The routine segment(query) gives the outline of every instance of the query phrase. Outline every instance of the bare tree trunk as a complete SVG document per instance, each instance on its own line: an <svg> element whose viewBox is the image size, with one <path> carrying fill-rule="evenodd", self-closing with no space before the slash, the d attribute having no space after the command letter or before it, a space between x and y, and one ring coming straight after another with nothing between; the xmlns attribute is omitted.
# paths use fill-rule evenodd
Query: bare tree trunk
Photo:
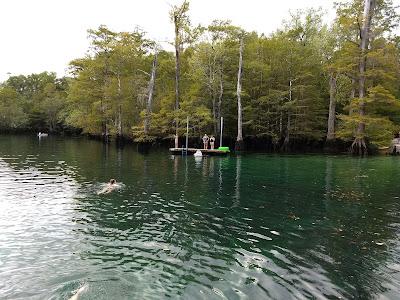
<svg viewBox="0 0 400 300"><path fill-rule="evenodd" d="M122 112L121 89L121 81L119 71L117 74L118 90L117 94L118 100L118 106L117 129L117 136L118 138L122 137Z"/></svg>
<svg viewBox="0 0 400 300"><path fill-rule="evenodd" d="M220 119L222 115L222 110L221 112L222 106L222 100L224 92L223 77L222 66L221 66L219 82L219 92L217 108L217 130L216 134L219 135L220 135L221 126L220 121Z"/></svg>
<svg viewBox="0 0 400 300"><path fill-rule="evenodd" d="M335 128L336 108L336 102L337 82L337 76L332 73L331 72L329 81L330 89L330 99L329 108L328 127L326 141L329 142L333 141L335 138Z"/></svg>
<svg viewBox="0 0 400 300"><path fill-rule="evenodd" d="M49 123L49 132L53 132L55 128L55 123L52 118L50 119L48 125Z"/></svg>
<svg viewBox="0 0 400 300"><path fill-rule="evenodd" d="M291 123L291 116L290 112L288 112L287 121L287 126L286 133L283 145L283 150L287 151L288 150L289 150L290 137Z"/></svg>
<svg viewBox="0 0 400 300"><path fill-rule="evenodd" d="M152 70L148 88L148 97L146 109L146 114L144 122L144 135L148 135L150 127L152 110L152 103L154 91L157 63L157 54L158 56L157 50L154 55L154 57L152 65Z"/></svg>
<svg viewBox="0 0 400 300"><path fill-rule="evenodd" d="M238 130L235 148L235 150L242 150L243 146L242 122L242 113L241 92L241 80L242 76L243 58L243 38L240 39L239 61L238 75L237 84L237 98L238 126Z"/></svg>
<svg viewBox="0 0 400 300"><path fill-rule="evenodd" d="M101 123L103 140L106 142L108 141L108 130L107 121L105 116L107 99L108 97L106 92L106 88L108 83L108 78L107 71L105 71L105 76L103 90L103 96L101 100L100 106L101 116Z"/></svg>
<svg viewBox="0 0 400 300"><path fill-rule="evenodd" d="M218 134L217 128L218 126L218 122L217 103L217 97L216 92L214 86L214 80L216 79L210 78L210 83L211 89L210 94L212 101L212 105L213 123L214 135Z"/></svg>
<svg viewBox="0 0 400 300"><path fill-rule="evenodd" d="M175 35L175 109L176 113L179 109L180 105L180 91L179 87L180 79L180 47L181 47L179 31L179 18L176 14L174 17ZM176 145L176 140L179 140L178 135L179 121L177 117L175 119L175 143Z"/></svg>
<svg viewBox="0 0 400 300"><path fill-rule="evenodd" d="M356 81L354 77L352 79L352 87L350 96L350 100L354 99L356 94ZM350 107L349 111L349 115L352 115L353 111L354 110Z"/></svg>
<svg viewBox="0 0 400 300"><path fill-rule="evenodd" d="M212 99L214 127L214 135L218 135L219 131L218 132L219 126L219 117L217 97L218 97L217 92L216 84L217 78L216 80L217 64L217 55L214 50L213 55L214 53L213 58L212 65L210 64L213 68L210 68L210 85L212 88Z"/></svg>
<svg viewBox="0 0 400 300"><path fill-rule="evenodd" d="M289 150L290 137L291 123L291 119L290 108L288 108L287 125L286 133L284 141L282 147L283 150L285 151ZM292 99L292 80L289 80L289 103L291 103Z"/></svg>
<svg viewBox="0 0 400 300"><path fill-rule="evenodd" d="M218 120L217 105L217 101L215 93L213 93L212 100L212 106L213 106L212 110L213 116L213 127L214 135L217 135L218 133Z"/></svg>
<svg viewBox="0 0 400 300"><path fill-rule="evenodd" d="M366 79L365 74L367 62L367 58L366 56L368 48L372 15L375 8L375 0L365 0L364 6L363 25L361 29L360 36L361 36L360 49L359 76L359 109L360 121L357 129L355 138L351 147L352 153L357 153L362 155L367 153L367 149L365 141L365 123L363 119L365 115L365 108L366 104L364 99L365 97L365 83Z"/></svg>

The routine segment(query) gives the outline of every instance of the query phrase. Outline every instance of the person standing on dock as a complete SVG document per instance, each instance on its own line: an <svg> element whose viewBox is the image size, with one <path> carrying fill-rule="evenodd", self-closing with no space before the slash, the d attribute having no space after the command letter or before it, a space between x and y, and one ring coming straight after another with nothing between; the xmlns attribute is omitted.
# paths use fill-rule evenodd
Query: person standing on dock
<svg viewBox="0 0 400 300"><path fill-rule="evenodd" d="M215 137L213 136L211 136L210 139L210 149L213 150L214 150L215 141Z"/></svg>
<svg viewBox="0 0 400 300"><path fill-rule="evenodd" d="M207 134L205 134L202 139L203 141L203 143L204 147L203 147L205 150L208 149L209 136L208 138Z"/></svg>

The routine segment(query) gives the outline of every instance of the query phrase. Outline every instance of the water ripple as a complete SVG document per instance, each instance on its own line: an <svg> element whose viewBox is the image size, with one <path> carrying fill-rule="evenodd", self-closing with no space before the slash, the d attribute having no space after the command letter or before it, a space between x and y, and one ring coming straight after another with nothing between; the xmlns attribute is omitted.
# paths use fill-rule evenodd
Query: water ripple
<svg viewBox="0 0 400 300"><path fill-rule="evenodd" d="M82 286L86 287L81 299L154 299L167 298L198 299L288 299L386 298L395 299L400 288L400 244L398 236L400 231L399 203L392 179L400 166L387 165L386 160L368 160L365 166L352 160L321 157L273 157L258 155L248 157L208 158L198 161L177 157L169 158L165 153L142 156L129 149L123 151L87 141L49 140L41 142L40 148L31 140L20 139L21 146L11 149L6 140L0 147L0 299L67 299ZM110 177L122 181L124 187L109 195L96 195ZM312 165L313 172L304 172L305 163ZM368 169L375 169L368 177L363 176ZM383 185L372 186L373 182L387 182Z"/></svg>

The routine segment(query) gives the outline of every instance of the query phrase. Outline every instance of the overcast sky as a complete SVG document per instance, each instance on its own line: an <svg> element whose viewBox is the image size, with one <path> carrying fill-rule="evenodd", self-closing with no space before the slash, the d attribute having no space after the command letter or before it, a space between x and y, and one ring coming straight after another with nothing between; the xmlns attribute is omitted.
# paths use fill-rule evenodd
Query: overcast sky
<svg viewBox="0 0 400 300"><path fill-rule="evenodd" d="M43 0L1 0L0 5L1 16L0 21L1 44L0 53L0 81L5 80L9 75L28 74L46 71L55 71L59 76L63 76L69 62L75 58L82 57L88 48L87 29L96 28L102 24L107 25L113 31L131 31L138 25L146 32L148 37L160 41L171 40L173 35L173 28L169 21L168 12L171 4L177 4L182 2L175 0ZM190 16L193 24L200 23L204 25L208 24L215 19L231 19L235 25L241 26L247 30L255 30L259 32L270 33L277 29L288 15L289 10L311 7L322 7L327 13L327 19L334 18L333 1L329 0L281 0L277 1L259 0L190 0Z"/></svg>

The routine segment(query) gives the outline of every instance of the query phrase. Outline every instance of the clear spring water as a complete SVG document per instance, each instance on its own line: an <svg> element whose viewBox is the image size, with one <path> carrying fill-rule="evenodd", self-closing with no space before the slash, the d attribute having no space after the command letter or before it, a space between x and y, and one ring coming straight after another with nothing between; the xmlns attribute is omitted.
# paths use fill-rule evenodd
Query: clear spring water
<svg viewBox="0 0 400 300"><path fill-rule="evenodd" d="M342 156L285 156L256 154L222 157L209 157L197 160L193 157L173 157L164 151L154 151L144 155L137 152L132 145L121 150L83 139L48 138L39 140L33 137L0 136L0 299L68 299L81 285L87 287L79 299L325 299L349 298L368 299L400 299L400 159L396 157L372 157L364 159ZM110 177L124 183L121 189L109 195L95 194Z"/></svg>

